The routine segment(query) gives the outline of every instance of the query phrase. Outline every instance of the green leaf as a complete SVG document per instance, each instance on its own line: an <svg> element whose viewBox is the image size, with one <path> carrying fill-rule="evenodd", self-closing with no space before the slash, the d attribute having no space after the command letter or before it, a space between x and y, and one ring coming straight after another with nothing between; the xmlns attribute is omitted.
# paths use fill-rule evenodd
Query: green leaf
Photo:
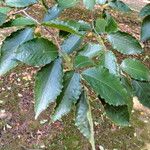
<svg viewBox="0 0 150 150"><path fill-rule="evenodd" d="M112 0L112 1L108 3L110 7L111 7L120 11L127 12L131 12L131 10L129 6L123 2L119 0Z"/></svg>
<svg viewBox="0 0 150 150"><path fill-rule="evenodd" d="M135 94L138 98L138 99L140 102L141 103L145 106L149 108L150 108L150 82L144 82L133 80L132 81L132 85L134 89L135 93Z"/></svg>
<svg viewBox="0 0 150 150"><path fill-rule="evenodd" d="M121 77L121 82L127 91L128 92L128 96L129 94L132 99L133 97L133 89L130 79L124 76Z"/></svg>
<svg viewBox="0 0 150 150"><path fill-rule="evenodd" d="M36 115L35 118L37 118L41 112L45 110L48 106L51 103L55 101L57 97L60 93L62 88L62 82L63 72L62 63L61 59L56 59L54 62L47 65L43 67L42 68L37 74L35 84L35 103L35 111Z"/></svg>
<svg viewBox="0 0 150 150"><path fill-rule="evenodd" d="M144 6L141 10L139 14L140 17L145 17L149 15L150 15L150 4L148 4Z"/></svg>
<svg viewBox="0 0 150 150"><path fill-rule="evenodd" d="M95 150L94 132L93 123L92 115L91 114L91 110L90 106L89 101L85 92L84 90L81 94L77 104L76 115L75 124L83 135L88 139L91 144L93 150Z"/></svg>
<svg viewBox="0 0 150 150"><path fill-rule="evenodd" d="M80 35L81 37L81 35L84 36L85 35L85 31L91 30L91 28L90 24L82 20L78 20L80 21L76 22L79 27ZM60 29L59 34L61 37L65 37L65 38L70 35L70 33L62 30L61 31Z"/></svg>
<svg viewBox="0 0 150 150"><path fill-rule="evenodd" d="M106 4L107 0L96 0L96 4L101 4L102 5Z"/></svg>
<svg viewBox="0 0 150 150"><path fill-rule="evenodd" d="M94 66L95 65L93 61L89 58L85 56L79 55L75 57L74 63L74 67L77 68L83 68L91 66Z"/></svg>
<svg viewBox="0 0 150 150"><path fill-rule="evenodd" d="M104 14L103 18L98 18L96 21L96 26L95 24L96 27L95 28L98 33L106 33L104 32L109 33L118 31L118 27L117 23L111 15L107 13L104 13Z"/></svg>
<svg viewBox="0 0 150 150"><path fill-rule="evenodd" d="M96 1L94 0L83 0L83 2L86 8L92 10L94 7L96 3Z"/></svg>
<svg viewBox="0 0 150 150"><path fill-rule="evenodd" d="M89 58L92 58L99 55L103 48L101 45L93 43L89 43L84 46L79 54L83 56L85 56Z"/></svg>
<svg viewBox="0 0 150 150"><path fill-rule="evenodd" d="M53 20L51 21L43 22L42 25L54 28L58 28L57 29L69 32L73 34L76 34L81 35L78 30L79 30L80 26L78 22L72 20L70 21L65 21L57 20Z"/></svg>
<svg viewBox="0 0 150 150"><path fill-rule="evenodd" d="M57 4L53 6L54 7L49 8L47 12L44 17L44 21L49 21L57 18L57 16L58 18L61 13L62 13L63 9L59 6Z"/></svg>
<svg viewBox="0 0 150 150"><path fill-rule="evenodd" d="M134 54L138 54L143 52L143 50L139 42L137 41L139 40L137 40L129 34L124 32L118 31L117 32L109 34L108 37L109 42L112 44L113 48L120 52L121 53L130 55Z"/></svg>
<svg viewBox="0 0 150 150"><path fill-rule="evenodd" d="M0 26L5 22L7 18L7 14L11 9L8 7L1 7L0 10Z"/></svg>
<svg viewBox="0 0 150 150"><path fill-rule="evenodd" d="M107 24L105 28L105 31L108 33L110 33L118 31L118 27L117 23L111 15L107 13L106 16L106 18L105 18L107 22Z"/></svg>
<svg viewBox="0 0 150 150"><path fill-rule="evenodd" d="M37 0L5 0L6 5L13 7L26 7L33 4L37 3Z"/></svg>
<svg viewBox="0 0 150 150"><path fill-rule="evenodd" d="M68 38L64 40L61 46L62 51L68 54L70 54L74 51L78 49L80 45L83 40L83 36L75 35L76 34L72 34L68 36Z"/></svg>
<svg viewBox="0 0 150 150"><path fill-rule="evenodd" d="M128 102L129 97L126 90L125 89L119 80L120 79L112 74L108 73L110 72L105 68L100 67L98 68L92 68L85 70L82 74L83 77L93 89L95 92L103 98L105 99L105 100L108 104L116 106L121 105L126 105Z"/></svg>
<svg viewBox="0 0 150 150"><path fill-rule="evenodd" d="M1 7L0 9L0 13L2 13L7 14L10 10L11 12L11 8L7 7Z"/></svg>
<svg viewBox="0 0 150 150"><path fill-rule="evenodd" d="M118 64L117 65L117 60L113 52L109 51L105 51L107 52L102 52L100 58L100 65L101 65L108 69L110 73L114 74L115 75L119 75Z"/></svg>
<svg viewBox="0 0 150 150"><path fill-rule="evenodd" d="M5 14L0 12L0 26L5 22L7 18L7 14Z"/></svg>
<svg viewBox="0 0 150 150"><path fill-rule="evenodd" d="M38 66L40 66L48 64L52 61L58 56L57 47L50 41L46 39L42 38L35 38L22 44L17 50L16 55L16 59L20 61L29 65Z"/></svg>
<svg viewBox="0 0 150 150"><path fill-rule="evenodd" d="M105 29L107 24L107 21L106 20L102 18L98 18L96 21L95 26L96 31L99 33L105 33Z"/></svg>
<svg viewBox="0 0 150 150"><path fill-rule="evenodd" d="M92 29L90 24L82 20L79 20L78 23L80 26L79 30L82 31L87 31Z"/></svg>
<svg viewBox="0 0 150 150"><path fill-rule="evenodd" d="M146 17L143 19L141 30L141 40L144 41L150 40L150 15Z"/></svg>
<svg viewBox="0 0 150 150"><path fill-rule="evenodd" d="M52 119L53 121L60 120L62 116L63 116L69 113L70 112L73 105L74 104L76 103L79 98L80 94L81 94L81 90L80 75L77 73L72 72L68 72L65 74L64 81L64 86L62 91L60 95L57 99L57 104L55 112L53 116L52 115Z"/></svg>
<svg viewBox="0 0 150 150"><path fill-rule="evenodd" d="M15 32L13 32L10 36L5 39L3 43L1 48L0 65L0 75L4 75L6 73L11 69L17 66L18 64L15 60L15 53L17 49L19 46L20 45L25 42L33 38L33 29L31 28L27 28L25 29L19 30Z"/></svg>
<svg viewBox="0 0 150 150"><path fill-rule="evenodd" d="M137 79L143 81L150 81L150 70L143 64L138 60L129 58L126 59L122 61L124 62L121 63L121 67L123 71L130 75L132 78Z"/></svg>
<svg viewBox="0 0 150 150"><path fill-rule="evenodd" d="M33 26L37 24L35 21L29 18L25 17L21 17L17 18L13 20L10 22L10 26Z"/></svg>
<svg viewBox="0 0 150 150"><path fill-rule="evenodd" d="M130 121L130 115L127 105L119 106L113 106L108 104L104 102L101 103L103 103L106 114L112 121L118 125L123 126L128 126Z"/></svg>
<svg viewBox="0 0 150 150"><path fill-rule="evenodd" d="M78 0L57 0L57 1L60 7L61 6L64 10L66 8L73 7L80 1Z"/></svg>

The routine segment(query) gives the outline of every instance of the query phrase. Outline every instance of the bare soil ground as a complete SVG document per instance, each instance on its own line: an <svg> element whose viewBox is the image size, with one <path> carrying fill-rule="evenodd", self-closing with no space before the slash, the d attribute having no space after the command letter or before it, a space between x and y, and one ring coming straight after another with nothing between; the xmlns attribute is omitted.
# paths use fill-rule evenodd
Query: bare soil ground
<svg viewBox="0 0 150 150"><path fill-rule="evenodd" d="M128 4L129 4L129 6L138 11L144 6L148 3L148 0L122 0L125 2Z"/></svg>
<svg viewBox="0 0 150 150"><path fill-rule="evenodd" d="M72 111L68 116L64 117L62 121L58 121L54 123L50 123L50 115L53 109L53 105L48 108L39 118L36 122L34 119L34 112L33 107L34 103L33 92L34 78L37 70L32 67L21 65L20 66L10 72L10 73L3 77L0 77L0 104L1 108L0 113L0 142L1 144L0 149L3 150L71 150L91 150L90 146L86 140L79 132L74 125L74 121L72 118L74 114ZM145 108L136 102L135 109L132 114L131 125L130 127L121 128L115 125L107 118L102 110L100 103L91 95L92 99L91 100L94 122L95 134L97 150L150 150L150 117L149 110ZM119 23L120 28L123 30L133 34L137 38L139 38L140 28L140 19L138 18L136 13L130 14L124 14L112 11L113 15ZM62 16L63 18L82 19L90 22L90 12L83 10L85 9L77 8L66 11ZM150 55L149 51L150 49L150 43L146 43L145 49L145 53L137 58L142 60L150 68L150 59L149 61ZM37 5L36 10L32 9L30 12L39 18L41 16L40 9ZM8 28L6 31L0 30L0 38L2 39L9 34ZM118 54L119 59L122 59L122 55ZM141 1L138 0L139 3L138 6L141 7ZM97 17L100 12L98 8L97 11ZM134 5L136 4L134 0Z"/></svg>

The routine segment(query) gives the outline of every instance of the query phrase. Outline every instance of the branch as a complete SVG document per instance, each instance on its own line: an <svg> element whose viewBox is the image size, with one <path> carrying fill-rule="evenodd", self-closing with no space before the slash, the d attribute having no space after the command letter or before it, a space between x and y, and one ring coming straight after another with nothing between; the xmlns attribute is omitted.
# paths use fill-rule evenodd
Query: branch
<svg viewBox="0 0 150 150"><path fill-rule="evenodd" d="M60 56L62 56L66 63L66 65L69 70L73 70L73 65L71 61L71 59L68 54L62 51L60 44L58 40L58 38L55 34L54 36L53 34L50 30L45 27L44 29L48 32L49 32L49 34L53 35L53 37L58 48Z"/></svg>
<svg viewBox="0 0 150 150"><path fill-rule="evenodd" d="M24 8L26 9L22 9L18 11L13 13L12 15L16 15L17 14L22 13L26 16L34 21L39 25L40 25L40 22L28 14L26 11L28 8Z"/></svg>
<svg viewBox="0 0 150 150"><path fill-rule="evenodd" d="M91 15L92 19L92 29L94 30L95 34L94 35L99 43L100 44L103 46L105 52L106 50L107 52L107 49L102 38L96 30L94 26L94 18L93 11Z"/></svg>
<svg viewBox="0 0 150 150"><path fill-rule="evenodd" d="M34 21L39 25L40 25L40 22L31 16L24 10L22 10L22 14L23 12L26 16Z"/></svg>

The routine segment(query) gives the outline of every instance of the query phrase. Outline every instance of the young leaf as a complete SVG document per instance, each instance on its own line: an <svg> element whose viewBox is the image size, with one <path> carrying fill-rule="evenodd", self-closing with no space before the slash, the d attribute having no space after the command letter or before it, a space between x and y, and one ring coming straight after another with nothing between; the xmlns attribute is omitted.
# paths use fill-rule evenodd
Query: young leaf
<svg viewBox="0 0 150 150"><path fill-rule="evenodd" d="M27 29L22 29L12 33L9 37L7 37L3 43L1 48L0 65L0 75L4 75L6 73L11 69L17 66L18 64L16 60L15 62L15 53L18 47L23 43L33 38L33 29L31 28L25 28Z"/></svg>
<svg viewBox="0 0 150 150"><path fill-rule="evenodd" d="M150 40L150 15L146 17L143 19L141 30L141 40L144 41Z"/></svg>
<svg viewBox="0 0 150 150"><path fill-rule="evenodd" d="M118 74L118 69L117 60L113 52L109 51L105 51L107 52L102 52L100 58L100 65L101 65L108 69L110 73L115 74L113 75L118 75L119 73Z"/></svg>
<svg viewBox="0 0 150 150"><path fill-rule="evenodd" d="M35 38L31 40L22 44L17 50L16 55L16 59L20 61L29 65L38 66L42 66L48 64L54 60L58 55L57 48L52 42L46 39L42 38Z"/></svg>
<svg viewBox="0 0 150 150"><path fill-rule="evenodd" d="M93 122L91 113L91 109L90 106L89 101L85 92L84 90L81 94L77 104L76 115L75 124L83 135L88 139L91 144L93 150L95 150L94 132L93 126Z"/></svg>
<svg viewBox="0 0 150 150"><path fill-rule="evenodd" d="M92 10L94 7L96 3L95 0L83 0L83 2L86 8Z"/></svg>
<svg viewBox="0 0 150 150"><path fill-rule="evenodd" d="M150 82L144 82L133 80L132 81L132 85L134 89L135 95L136 97L137 95L138 99L140 102L141 103L145 106L149 108L150 108Z"/></svg>
<svg viewBox="0 0 150 150"><path fill-rule="evenodd" d="M87 82L93 89L95 92L103 98L104 98L107 103L114 106L122 105L126 105L128 102L129 97L126 90L125 89L119 80L119 78L115 76L114 75L109 73L109 71L105 68L100 67L98 68L92 68L85 70L82 74L83 77Z"/></svg>
<svg viewBox="0 0 150 150"><path fill-rule="evenodd" d="M99 55L102 50L102 46L98 44L93 43L89 43L84 46L79 54L83 56L85 56L89 58L92 58Z"/></svg>
<svg viewBox="0 0 150 150"><path fill-rule="evenodd" d="M6 5L13 7L26 7L33 4L37 3L37 0L5 0Z"/></svg>
<svg viewBox="0 0 150 150"><path fill-rule="evenodd" d="M54 62L47 65L43 67L42 68L37 74L35 82L35 100L35 114L36 112L35 118L37 118L41 112L45 110L48 106L51 103L55 101L57 97L60 93L62 88L62 79L63 75L62 62L60 58L59 58L54 61Z"/></svg>
<svg viewBox="0 0 150 150"><path fill-rule="evenodd" d="M69 32L73 34L76 34L81 35L78 30L79 30L80 26L81 25L77 22L72 20L71 21L67 21L55 20L50 20L52 21L43 22L42 25L54 28L58 28L57 29Z"/></svg>
<svg viewBox="0 0 150 150"><path fill-rule="evenodd" d="M110 7L111 7L120 11L127 12L131 12L131 10L128 5L123 2L119 0L113 0L108 3Z"/></svg>
<svg viewBox="0 0 150 150"><path fill-rule="evenodd" d="M55 19L62 13L63 9L59 6L57 4L53 6L54 7L49 8L47 12L44 17L43 21L49 21Z"/></svg>
<svg viewBox="0 0 150 150"><path fill-rule="evenodd" d="M80 45L83 39L83 36L75 35L76 34L72 34L70 35L69 35L67 39L64 40L61 46L62 51L68 54L70 54L78 48L79 48Z"/></svg>
<svg viewBox="0 0 150 150"><path fill-rule="evenodd" d="M52 115L52 120L55 121L61 119L61 117L69 113L70 112L73 105L74 104L76 103L79 98L80 94L81 94L81 90L80 75L77 73L72 72L68 72L65 74L64 81L64 86L62 91L60 95L57 99L57 104L55 112L53 116Z"/></svg>
<svg viewBox="0 0 150 150"><path fill-rule="evenodd" d="M123 60L122 64L121 65L122 70L124 71L132 77L132 78L137 79L143 81L143 80L146 81L150 81L150 70L143 64L138 60L134 59L126 58L128 59Z"/></svg>
<svg viewBox="0 0 150 150"><path fill-rule="evenodd" d="M89 58L85 56L79 55L75 57L74 63L74 67L77 68L83 68L91 66L94 66L95 65L93 61Z"/></svg>
<svg viewBox="0 0 150 150"><path fill-rule="evenodd" d="M150 15L150 4L148 4L142 8L139 14L140 17L145 17L149 15Z"/></svg>
<svg viewBox="0 0 150 150"><path fill-rule="evenodd" d="M138 54L143 52L143 50L139 42L137 41L139 40L137 40L129 34L124 32L118 31L117 32L109 34L108 37L109 42L112 44L113 48L120 52L121 53L130 55L131 54Z"/></svg>

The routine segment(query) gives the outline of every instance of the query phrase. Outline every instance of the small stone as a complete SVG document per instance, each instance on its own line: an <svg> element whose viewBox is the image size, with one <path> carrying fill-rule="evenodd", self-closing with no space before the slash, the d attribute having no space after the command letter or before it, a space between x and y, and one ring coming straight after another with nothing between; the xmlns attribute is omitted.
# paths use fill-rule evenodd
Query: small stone
<svg viewBox="0 0 150 150"><path fill-rule="evenodd" d="M19 93L18 92L18 97L23 97L23 95Z"/></svg>
<svg viewBox="0 0 150 150"><path fill-rule="evenodd" d="M0 104L3 104L5 102L1 100L0 99Z"/></svg>
<svg viewBox="0 0 150 150"><path fill-rule="evenodd" d="M140 112L141 115L144 115L144 112Z"/></svg>
<svg viewBox="0 0 150 150"><path fill-rule="evenodd" d="M7 87L8 90L11 90L11 87Z"/></svg>
<svg viewBox="0 0 150 150"><path fill-rule="evenodd" d="M94 124L96 126L100 125L99 124L99 123L95 121Z"/></svg>
<svg viewBox="0 0 150 150"><path fill-rule="evenodd" d="M44 143L43 145L40 145L40 148L45 148L45 147Z"/></svg>
<svg viewBox="0 0 150 150"><path fill-rule="evenodd" d="M100 145L99 148L99 150L105 150L104 147Z"/></svg>
<svg viewBox="0 0 150 150"><path fill-rule="evenodd" d="M136 135L138 134L134 133L134 137L138 136Z"/></svg>
<svg viewBox="0 0 150 150"><path fill-rule="evenodd" d="M148 123L148 120L144 120L144 123Z"/></svg>
<svg viewBox="0 0 150 150"><path fill-rule="evenodd" d="M2 88L2 91L5 91L5 88Z"/></svg>
<svg viewBox="0 0 150 150"><path fill-rule="evenodd" d="M40 124L44 124L49 120L45 119L43 120L42 121L41 119Z"/></svg>
<svg viewBox="0 0 150 150"><path fill-rule="evenodd" d="M22 80L19 78L16 80L19 82Z"/></svg>
<svg viewBox="0 0 150 150"><path fill-rule="evenodd" d="M11 129L13 127L8 124L6 124L6 128Z"/></svg>

